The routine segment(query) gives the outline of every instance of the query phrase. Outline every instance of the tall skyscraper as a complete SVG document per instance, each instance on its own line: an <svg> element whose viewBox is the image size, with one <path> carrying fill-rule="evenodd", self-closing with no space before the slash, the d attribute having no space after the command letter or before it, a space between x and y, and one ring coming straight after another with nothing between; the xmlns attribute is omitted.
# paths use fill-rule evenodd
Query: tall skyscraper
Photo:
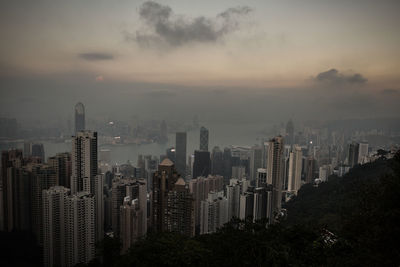
<svg viewBox="0 0 400 267"><path fill-rule="evenodd" d="M224 185L223 177L218 175L215 176L199 177L190 180L189 185L189 189L193 196L195 203L194 209L195 211L195 219L196 233L200 233L200 213L201 201L206 200L210 192L218 192L223 191Z"/></svg>
<svg viewBox="0 0 400 267"><path fill-rule="evenodd" d="M7 203L8 217L7 215L8 223L8 231L26 231L31 230L31 224L30 215L31 211L30 186L31 178L30 174L26 168L22 166L12 167L7 168L7 193L8 199Z"/></svg>
<svg viewBox="0 0 400 267"><path fill-rule="evenodd" d="M64 187L70 188L71 177L72 169L71 154L67 152L63 153L59 153L52 157L49 157L48 162L49 166L50 166L55 170L57 179L57 184L61 186L66 186Z"/></svg>
<svg viewBox="0 0 400 267"><path fill-rule="evenodd" d="M297 192L300 188L301 184L302 162L302 152L301 147L297 146L294 146L293 150L290 154L289 159L289 163L288 184L288 192L293 192L291 193L297 194Z"/></svg>
<svg viewBox="0 0 400 267"><path fill-rule="evenodd" d="M166 225L165 225L167 213L167 202L168 192L172 190L174 186L178 179L178 174L174 167L174 163L167 158L160 163L158 167L158 171L154 173L153 179L152 204L151 220L152 228L154 232L162 232L167 231Z"/></svg>
<svg viewBox="0 0 400 267"><path fill-rule="evenodd" d="M84 191L66 197L64 203L65 207L64 212L65 229L66 245L66 262L65 266L73 266L79 263L87 263L92 260L95 256L96 229L95 216L95 198L90 194Z"/></svg>
<svg viewBox="0 0 400 267"><path fill-rule="evenodd" d="M258 167L257 172L256 187L265 187L267 184L267 170L263 168L259 168Z"/></svg>
<svg viewBox="0 0 400 267"><path fill-rule="evenodd" d="M93 259L95 255L95 201L92 195L85 192L80 192L73 195L69 195L69 189L59 186L55 186L43 191L43 242L44 246L43 251L45 266L64 266L71 267L81 263L87 263Z"/></svg>
<svg viewBox="0 0 400 267"><path fill-rule="evenodd" d="M51 166L43 164L28 164L27 168L31 173L30 189L31 201L31 215L32 231L36 238L39 245L43 245L43 205L42 196L43 190L46 190L58 184L58 180L56 170Z"/></svg>
<svg viewBox="0 0 400 267"><path fill-rule="evenodd" d="M262 168L262 158L263 152L262 147L258 146L255 146L251 148L250 161L250 181L254 182L252 183L254 184L256 180L257 176L257 170L260 168Z"/></svg>
<svg viewBox="0 0 400 267"><path fill-rule="evenodd" d="M273 215L279 213L281 209L282 190L283 170L284 166L283 151L284 145L282 136L277 136L269 141L268 161L267 168L268 175L267 178L267 183L272 185L272 211Z"/></svg>
<svg viewBox="0 0 400 267"><path fill-rule="evenodd" d="M194 200L193 196L190 192L188 184L184 181L182 177L179 177L175 184L173 186L172 190L169 191L167 195L167 201L165 221L165 228L167 231L177 233L191 237L195 235L195 221Z"/></svg>
<svg viewBox="0 0 400 267"><path fill-rule="evenodd" d="M124 203L120 207L120 233L119 235L121 239L122 247L122 253L127 252L131 245L146 233L145 231L145 227L143 224L144 221L146 221L146 209L144 210L140 207L138 198L132 200L131 196L126 196L124 199Z"/></svg>
<svg viewBox="0 0 400 267"><path fill-rule="evenodd" d="M310 183L314 182L315 176L315 172L317 167L317 163L315 159L311 156L310 156L306 159L305 166L306 170L305 171L305 181L306 183Z"/></svg>
<svg viewBox="0 0 400 267"><path fill-rule="evenodd" d="M218 146L217 146L213 148L211 158L211 174L215 175L219 175L223 176L224 174L224 168L223 153Z"/></svg>
<svg viewBox="0 0 400 267"><path fill-rule="evenodd" d="M229 184L229 181L232 177L232 157L231 150L228 148L224 148L223 157L223 165L224 175L223 173L224 180L224 184L227 185Z"/></svg>
<svg viewBox="0 0 400 267"><path fill-rule="evenodd" d="M187 136L186 132L177 132L176 135L176 159L175 163L177 172L183 177L187 176L186 175L186 152L187 140Z"/></svg>
<svg viewBox="0 0 400 267"><path fill-rule="evenodd" d="M241 191L240 184L238 183L234 183L230 182L232 183L226 187L226 195L228 203L228 221L232 219L234 217L239 218L240 214L240 195Z"/></svg>
<svg viewBox="0 0 400 267"><path fill-rule="evenodd" d="M12 219L12 195L10 195L11 185L11 178L9 178L9 173L8 169L12 167L22 167L23 155L22 150L17 149L15 150L2 151L1 164L1 173L0 196L0 229L6 231L12 231L12 221L8 221Z"/></svg>
<svg viewBox="0 0 400 267"><path fill-rule="evenodd" d="M69 223L64 219L67 219L65 215L65 200L71 190L61 186L55 186L43 191L42 202L43 212L42 210L43 220L43 258L44 266L48 267L57 266L67 266L67 256L68 258L66 247L66 233L65 229Z"/></svg>
<svg viewBox="0 0 400 267"><path fill-rule="evenodd" d="M348 152L348 165L352 168L356 165L358 164L359 158L359 143L354 142L350 144L349 143Z"/></svg>
<svg viewBox="0 0 400 267"><path fill-rule="evenodd" d="M31 156L40 158L41 162L41 163L45 163L45 155L44 148L43 144L36 143L31 145Z"/></svg>
<svg viewBox="0 0 400 267"><path fill-rule="evenodd" d="M97 132L87 131L77 132L73 138L72 153L71 157L72 159L72 168L71 191L72 194L83 191L94 194L95 192L95 179L94 179L97 174L98 169L97 150Z"/></svg>
<svg viewBox="0 0 400 267"><path fill-rule="evenodd" d="M202 126L200 129L200 150L203 151L208 151L209 136L209 132L208 129Z"/></svg>
<svg viewBox="0 0 400 267"><path fill-rule="evenodd" d="M196 178L200 176L207 177L210 173L211 169L211 165L210 154L208 151L200 151L196 150L195 152L193 168L193 178Z"/></svg>
<svg viewBox="0 0 400 267"><path fill-rule="evenodd" d="M76 134L81 131L84 131L85 129L85 110L84 105L80 102L75 105L75 134Z"/></svg>
<svg viewBox="0 0 400 267"><path fill-rule="evenodd" d="M140 231L147 232L147 222L146 224L147 216L147 187L146 183L144 179L121 178L117 178L113 180L112 189L112 201L111 205L112 221L112 228L115 236L120 236L121 230L120 228L121 224L121 216L120 214L121 210L121 206L124 205L124 199L129 196L131 200L137 199L139 207L142 210L144 218L140 225L144 228Z"/></svg>

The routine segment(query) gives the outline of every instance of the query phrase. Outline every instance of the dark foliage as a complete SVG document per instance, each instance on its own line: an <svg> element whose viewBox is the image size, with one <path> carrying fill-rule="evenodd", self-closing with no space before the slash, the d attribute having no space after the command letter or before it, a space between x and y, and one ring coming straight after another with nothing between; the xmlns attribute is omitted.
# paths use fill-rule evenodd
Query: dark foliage
<svg viewBox="0 0 400 267"><path fill-rule="evenodd" d="M41 257L42 253L41 249L36 245L36 241L32 234L28 232L0 232L0 266L4 267L13 266L22 266L33 267L42 266L42 261Z"/></svg>

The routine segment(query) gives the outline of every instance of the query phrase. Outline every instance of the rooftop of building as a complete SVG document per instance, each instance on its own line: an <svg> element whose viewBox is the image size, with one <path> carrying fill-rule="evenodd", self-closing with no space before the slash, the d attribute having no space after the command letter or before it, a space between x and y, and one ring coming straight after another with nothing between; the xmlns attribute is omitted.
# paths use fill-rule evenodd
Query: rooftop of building
<svg viewBox="0 0 400 267"><path fill-rule="evenodd" d="M169 158L165 158L160 164L160 166L173 166L174 164Z"/></svg>

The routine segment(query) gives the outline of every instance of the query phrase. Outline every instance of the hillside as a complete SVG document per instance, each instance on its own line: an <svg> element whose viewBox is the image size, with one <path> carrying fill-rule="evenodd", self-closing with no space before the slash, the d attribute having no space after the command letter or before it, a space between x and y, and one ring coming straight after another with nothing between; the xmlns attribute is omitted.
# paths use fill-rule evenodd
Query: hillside
<svg viewBox="0 0 400 267"><path fill-rule="evenodd" d="M307 185L301 189L298 196L286 205L288 216L281 222L266 229L261 222L255 223L237 220L233 220L217 233L190 238L168 233L157 235L151 235L135 244L127 255L118 256L118 241L107 238L101 247L105 253L103 266L283 266L398 266L400 259L398 242L400 235L398 223L400 219L399 199L400 185L400 153L392 160L381 159L376 162L356 167L343 178L333 177L318 187ZM93 266L100 264L99 262L92 262Z"/></svg>

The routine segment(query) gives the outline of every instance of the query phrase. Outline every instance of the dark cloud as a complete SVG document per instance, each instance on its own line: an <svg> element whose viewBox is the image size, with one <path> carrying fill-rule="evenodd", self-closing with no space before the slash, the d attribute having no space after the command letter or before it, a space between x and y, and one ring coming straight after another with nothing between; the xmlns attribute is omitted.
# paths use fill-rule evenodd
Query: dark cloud
<svg viewBox="0 0 400 267"><path fill-rule="evenodd" d="M395 89L383 89L381 92L381 93L386 95L388 94L392 95L394 94L398 94L400 91Z"/></svg>
<svg viewBox="0 0 400 267"><path fill-rule="evenodd" d="M330 69L330 70L323 72L319 73L315 78L316 81L319 82L334 84L363 84L367 82L367 79L360 74L359 73L348 75L339 72L338 70L334 69Z"/></svg>
<svg viewBox="0 0 400 267"><path fill-rule="evenodd" d="M193 42L198 42L202 43L211 42L215 42L220 39L225 35L238 29L240 25L240 17L251 12L251 8L244 6L230 8L213 18L208 18L203 16L192 18L187 18L183 16L174 15L172 9L168 6L157 3L153 1L146 1L141 7L139 11L140 19L145 23L146 29L138 31L134 34L130 33L124 33L127 40L136 42L142 46L148 46L166 44L170 46L181 46Z"/></svg>
<svg viewBox="0 0 400 267"><path fill-rule="evenodd" d="M103 53L89 52L87 53L82 53L78 54L78 57L85 60L92 61L106 60L110 60L114 59L114 57L113 55L108 53Z"/></svg>

